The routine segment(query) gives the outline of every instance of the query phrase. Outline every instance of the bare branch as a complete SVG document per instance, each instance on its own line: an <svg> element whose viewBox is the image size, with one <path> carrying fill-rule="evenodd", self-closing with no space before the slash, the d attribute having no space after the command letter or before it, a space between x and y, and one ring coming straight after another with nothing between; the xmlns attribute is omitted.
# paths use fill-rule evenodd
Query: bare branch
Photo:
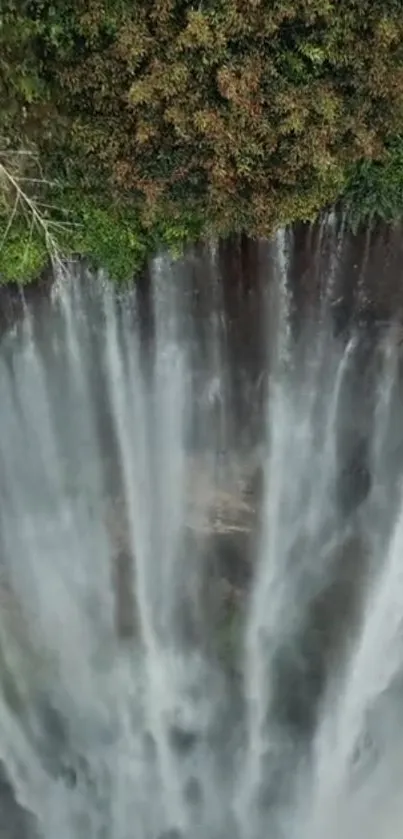
<svg viewBox="0 0 403 839"><path fill-rule="evenodd" d="M43 178L36 178L24 177L20 176L18 179L19 183L24 183L22 182L31 183L35 183L43 185L54 186L56 186L56 183L54 181L50 181Z"/></svg>
<svg viewBox="0 0 403 839"><path fill-rule="evenodd" d="M7 236L16 214L18 207L21 207L24 215L28 215L30 222L30 238L32 238L32 231L35 226L41 230L48 253L52 263L53 264L61 265L61 259L57 242L51 232L51 227L61 229L63 229L63 223L51 222L45 218L40 209L36 200L30 197L21 185L22 179L15 174L0 161L0 179L15 193L15 199L12 212L7 225L5 236ZM3 237L3 244L6 237ZM30 179L25 179L26 183Z"/></svg>
<svg viewBox="0 0 403 839"><path fill-rule="evenodd" d="M20 196L17 192L14 203L7 225L0 244L0 249L3 247L9 232L14 220L20 201Z"/></svg>

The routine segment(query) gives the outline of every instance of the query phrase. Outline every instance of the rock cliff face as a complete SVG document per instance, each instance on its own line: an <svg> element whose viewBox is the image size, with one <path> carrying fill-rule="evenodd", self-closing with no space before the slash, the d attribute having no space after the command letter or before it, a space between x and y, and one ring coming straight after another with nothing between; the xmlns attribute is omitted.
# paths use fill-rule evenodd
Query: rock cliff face
<svg viewBox="0 0 403 839"><path fill-rule="evenodd" d="M16 802L12 787L1 764L0 765L0 839L34 839L37 835L35 824L33 817L20 807Z"/></svg>
<svg viewBox="0 0 403 839"><path fill-rule="evenodd" d="M220 253L228 358L224 358L230 369L229 413L235 443L246 429L251 439L250 455L238 460L228 455L224 469L196 455L188 459L186 494L187 506L184 517L184 547L189 559L189 571L178 600L177 628L180 638L188 643L209 644L209 651L235 675L239 672L237 659L247 597L254 571L262 495L262 452L255 443L262 439L264 387L254 403L252 420L250 395L264 379L267 338L264 328L261 302L268 264L266 243L244 243L239 254L237 245L222 247ZM333 331L343 341L347 341L353 311L370 338L363 350L359 369L348 385L357 395L361 415L371 418L372 408L363 409L367 393L371 393L371 359L382 322L401 315L403 300L401 277L402 244L395 241L394 232L376 231L369 237L338 237L339 232L299 227L294 233L290 263L290 284L294 301L296 335L321 291L321 277L326 276L337 245L340 264L334 285ZM312 604L292 655L281 649L278 657L275 701L286 723L309 729L314 723L315 709L325 682L327 668L346 642L346 629L353 631L359 605L359 589L366 562L365 538L355 534L338 547L339 555L334 557L334 578ZM122 642L136 634L135 564L128 537L127 516L119 486L120 476L116 465L104 469L109 497L105 502L105 523L110 542L111 579L115 595L115 633ZM370 491L372 485L367 445L372 430L364 424L355 425L358 413L350 412L340 441L339 474L334 491L341 518L350 523ZM0 578L0 608L3 622L9 609L10 629L21 649L27 684L23 696L7 673L0 643L0 664L5 701L23 717L30 701L41 704L36 689L41 678L34 655L30 655L29 636L12 593ZM7 778L0 775L0 839L25 839L27 821L16 806ZM0 290L0 334L24 314L24 301L19 289ZM34 308L46 310L50 285L49 281L27 293ZM107 411L100 411L101 397L97 403L102 449L112 449ZM144 316L143 327L147 361L152 357L152 327ZM193 579L197 581L198 606L191 598ZM44 729L50 732L52 711L47 709ZM358 287L368 289L360 303ZM204 264L202 259L199 264L201 286ZM244 390L245 381L252 385Z"/></svg>

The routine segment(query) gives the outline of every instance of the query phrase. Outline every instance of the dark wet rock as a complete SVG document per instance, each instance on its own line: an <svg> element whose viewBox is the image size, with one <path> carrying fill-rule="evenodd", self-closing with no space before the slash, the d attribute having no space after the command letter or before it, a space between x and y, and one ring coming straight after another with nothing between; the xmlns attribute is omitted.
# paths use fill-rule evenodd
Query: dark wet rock
<svg viewBox="0 0 403 839"><path fill-rule="evenodd" d="M0 839L37 839L38 833L34 817L20 806L17 802L12 786L2 765L0 763Z"/></svg>
<svg viewBox="0 0 403 839"><path fill-rule="evenodd" d="M54 750L62 751L66 749L68 742L68 726L62 714L51 702L45 695L37 698L37 711L41 726Z"/></svg>
<svg viewBox="0 0 403 839"><path fill-rule="evenodd" d="M182 831L177 828L173 827L163 831L163 832L158 835L158 839L184 839L184 837Z"/></svg>
<svg viewBox="0 0 403 839"><path fill-rule="evenodd" d="M29 709L29 716L27 733L41 758L42 763L47 772L54 777L60 777L63 770L63 762L69 750L69 735L67 723L62 713L55 707L50 698L41 693L37 695L31 709Z"/></svg>
<svg viewBox="0 0 403 839"><path fill-rule="evenodd" d="M78 778L77 771L74 766L63 766L60 773L60 776L67 788L71 789L75 789L77 785Z"/></svg>
<svg viewBox="0 0 403 839"><path fill-rule="evenodd" d="M53 278L51 270L45 269L35 283L29 283L22 288L18 283L0 283L0 339L5 332L17 323L22 321L25 315L26 307L28 305L36 309L42 306L44 301L49 299L50 294L53 283Z"/></svg>
<svg viewBox="0 0 403 839"><path fill-rule="evenodd" d="M132 638L136 632L136 614L133 582L134 574L133 563L133 559L129 551L120 550L113 559L112 566L113 585L115 596L115 622L117 637L123 640Z"/></svg>
<svg viewBox="0 0 403 839"><path fill-rule="evenodd" d="M368 459L368 445L365 439L358 439L356 443L344 458L342 462L342 466L339 473L336 490L338 506L343 516L350 516L359 508L369 495L371 488L372 482Z"/></svg>
<svg viewBox="0 0 403 839"><path fill-rule="evenodd" d="M369 731L365 730L361 733L354 747L351 758L352 778L352 783L357 785L364 780L367 775L374 769L379 758L376 745L373 740Z"/></svg>
<svg viewBox="0 0 403 839"><path fill-rule="evenodd" d="M214 534L210 539L207 549L214 558L215 570L218 577L224 579L234 588L240 590L245 590L250 584L253 574L253 566L249 554L250 554L249 533L229 533Z"/></svg>
<svg viewBox="0 0 403 839"><path fill-rule="evenodd" d="M191 805L196 806L200 806L203 802L203 790L199 780L195 777L191 777L187 782L184 791L184 796L186 801Z"/></svg>
<svg viewBox="0 0 403 839"><path fill-rule="evenodd" d="M172 748L182 755L189 753L195 746L198 740L199 736L198 732L193 731L182 727L178 725L172 725L169 730L169 738Z"/></svg>
<svg viewBox="0 0 403 839"><path fill-rule="evenodd" d="M62 761L58 776L67 788L73 790L78 786L86 788L87 791L96 789L96 778L90 765L84 756L78 754L71 755L69 760Z"/></svg>

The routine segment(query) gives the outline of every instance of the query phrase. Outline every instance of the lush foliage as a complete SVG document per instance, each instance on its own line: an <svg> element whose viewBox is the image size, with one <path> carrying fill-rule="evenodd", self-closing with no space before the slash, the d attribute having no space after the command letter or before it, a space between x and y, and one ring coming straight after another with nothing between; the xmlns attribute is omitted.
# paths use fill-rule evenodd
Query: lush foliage
<svg viewBox="0 0 403 839"><path fill-rule="evenodd" d="M56 181L70 216L80 226L68 234L72 249L84 249L103 261L110 255L112 268L122 275L160 240L179 244L188 237L212 231L216 234L244 231L252 235L268 235L280 224L314 217L319 209L344 192L351 208L362 199L365 205L363 216L372 215L379 199L381 213L400 210L401 145L391 140L400 134L403 121L403 16L399 0L223 0L3 0L0 30L0 133L11 147L35 147L47 177Z"/></svg>
<svg viewBox="0 0 403 839"><path fill-rule="evenodd" d="M344 208L351 225L355 229L362 223L368 224L379 218L389 222L403 219L403 136L396 136L387 146L386 153L381 160L361 160L352 170L342 197Z"/></svg>

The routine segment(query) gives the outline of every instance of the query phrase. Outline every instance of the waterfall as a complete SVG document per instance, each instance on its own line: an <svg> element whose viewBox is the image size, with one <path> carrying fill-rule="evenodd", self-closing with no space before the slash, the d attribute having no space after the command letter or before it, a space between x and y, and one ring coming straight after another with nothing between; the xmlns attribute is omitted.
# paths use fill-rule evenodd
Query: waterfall
<svg viewBox="0 0 403 839"><path fill-rule="evenodd" d="M349 246L343 226L331 215L309 239L314 254L313 283L320 291L300 312L297 305L303 283L296 267L297 238L288 231L279 233L271 248L257 244L254 284L244 267L236 277L226 266L218 244L191 251L179 262L160 255L151 264L148 279L152 331L145 337L141 288L120 289L101 274L94 276L78 266L68 267L55 281L51 296L25 301L21 318L0 336L0 804L4 798L10 836L44 839L248 839L367 835L372 839L394 836L401 816L400 775L403 768L402 683L403 571L402 401L400 327L391 317L375 327L362 319L372 239L367 236L357 281L360 315L338 313ZM248 343L241 325L248 316Z"/></svg>

